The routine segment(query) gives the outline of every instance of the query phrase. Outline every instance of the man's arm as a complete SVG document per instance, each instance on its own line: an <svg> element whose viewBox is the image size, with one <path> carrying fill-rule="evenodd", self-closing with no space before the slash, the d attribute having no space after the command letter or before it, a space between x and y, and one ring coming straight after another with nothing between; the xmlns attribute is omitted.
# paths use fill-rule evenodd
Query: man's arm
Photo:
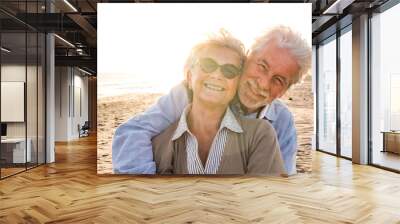
<svg viewBox="0 0 400 224"><path fill-rule="evenodd" d="M188 99L186 87L182 84L174 87L168 94L163 96L152 106L143 113L132 118L118 127L115 132L112 145L112 158L113 168L115 173L146 174L154 174L156 171L156 167L153 160L152 141L151 143L152 138L160 133L178 119L188 103Z"/></svg>
<svg viewBox="0 0 400 224"><path fill-rule="evenodd" d="M275 121L272 124L276 132L278 139L283 160L287 171L289 175L296 174L296 165L297 143L297 135L294 120L292 114L285 106L281 105L279 106L285 107L280 109Z"/></svg>

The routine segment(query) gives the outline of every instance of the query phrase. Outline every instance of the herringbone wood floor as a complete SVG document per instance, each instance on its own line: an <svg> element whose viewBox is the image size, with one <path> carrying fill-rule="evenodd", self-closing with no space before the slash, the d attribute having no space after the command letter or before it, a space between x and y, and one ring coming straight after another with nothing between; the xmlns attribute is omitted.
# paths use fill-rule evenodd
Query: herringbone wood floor
<svg viewBox="0 0 400 224"><path fill-rule="evenodd" d="M67 144L56 144L56 163L40 167L7 179L0 181L0 223L177 223L347 223L400 223L400 175L375 168L366 166L353 165L348 161L320 153L314 154L313 174L301 174L287 179L264 177L186 177L180 178L172 177L96 176L96 138L90 137Z"/></svg>

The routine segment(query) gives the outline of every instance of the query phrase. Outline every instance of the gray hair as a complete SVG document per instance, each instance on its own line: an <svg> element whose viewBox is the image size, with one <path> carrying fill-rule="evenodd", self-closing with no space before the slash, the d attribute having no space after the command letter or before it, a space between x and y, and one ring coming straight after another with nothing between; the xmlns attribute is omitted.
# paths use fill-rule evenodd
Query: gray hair
<svg viewBox="0 0 400 224"><path fill-rule="evenodd" d="M294 84L300 81L304 75L310 70L311 64L311 58L312 52L311 48L304 38L303 39L299 33L294 31L290 28L286 26L280 26L273 27L269 30L263 35L257 38L251 48L251 53L260 51L262 49L271 41L275 41L280 48L284 48L289 50L294 57L295 57L300 68L299 72L296 77L294 77L291 84Z"/></svg>
<svg viewBox="0 0 400 224"><path fill-rule="evenodd" d="M246 55L244 46L242 42L234 37L227 31L224 29L220 29L218 33L209 36L207 40L199 43L192 48L188 58L187 58L184 69L185 79L187 73L192 67L195 62L200 51L208 47L214 46L219 47L225 47L230 49L237 53L240 58L240 68L243 68L244 63L246 59Z"/></svg>

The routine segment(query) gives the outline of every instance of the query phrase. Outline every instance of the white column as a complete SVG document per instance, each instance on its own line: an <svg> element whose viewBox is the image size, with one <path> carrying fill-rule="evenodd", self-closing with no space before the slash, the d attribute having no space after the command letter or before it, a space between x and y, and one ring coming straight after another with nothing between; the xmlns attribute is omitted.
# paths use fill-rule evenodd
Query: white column
<svg viewBox="0 0 400 224"><path fill-rule="evenodd" d="M55 47L54 34L50 33L46 35L46 97L46 141L46 163L50 163L55 162L55 147L54 143L55 127ZM47 1L46 7L48 12L54 12L54 7L51 1Z"/></svg>
<svg viewBox="0 0 400 224"><path fill-rule="evenodd" d="M46 95L47 99L46 118L46 142L47 146L46 151L46 163L51 163L55 161L55 148L54 144L55 126L55 69L54 71L55 65L55 57L54 50L55 46L54 41L54 34L47 34L46 39L47 50L46 54L47 66L47 72L46 80L47 90Z"/></svg>
<svg viewBox="0 0 400 224"><path fill-rule="evenodd" d="M352 27L352 74L353 72L352 89L353 98L352 105L352 162L359 164L367 164L368 160L368 84L367 80L368 70L368 17L367 15L361 15L361 16L353 20Z"/></svg>

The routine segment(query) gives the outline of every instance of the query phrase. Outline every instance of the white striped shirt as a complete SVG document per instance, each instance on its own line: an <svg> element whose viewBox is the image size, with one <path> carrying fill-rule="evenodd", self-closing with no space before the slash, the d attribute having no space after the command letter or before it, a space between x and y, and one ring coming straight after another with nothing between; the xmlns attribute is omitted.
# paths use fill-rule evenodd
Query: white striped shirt
<svg viewBox="0 0 400 224"><path fill-rule="evenodd" d="M213 140L211 147L209 151L208 157L204 167L199 156L198 147L198 142L196 138L190 131L187 124L187 116L192 104L189 104L185 109L181 116L176 130L172 138L173 141L185 134L186 143L187 161L187 167L189 174L216 174L219 167L220 163L224 150L227 137L229 130L239 133L242 133L243 131L240 125L236 119L232 112L228 107L223 118L219 129L216 135Z"/></svg>

